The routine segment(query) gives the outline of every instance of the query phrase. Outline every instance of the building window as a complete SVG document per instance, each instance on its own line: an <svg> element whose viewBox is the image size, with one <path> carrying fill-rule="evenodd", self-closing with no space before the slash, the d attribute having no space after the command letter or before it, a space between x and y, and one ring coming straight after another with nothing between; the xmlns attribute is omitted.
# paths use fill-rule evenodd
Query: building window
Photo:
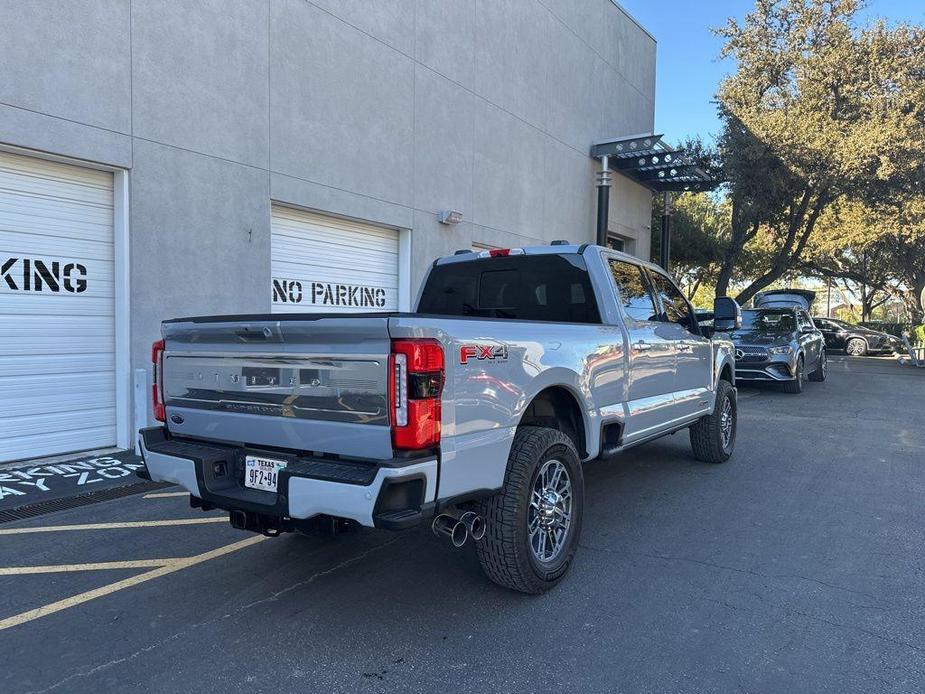
<svg viewBox="0 0 925 694"><path fill-rule="evenodd" d="M607 247L613 250L621 252L625 252L625 243L624 239L616 236L610 235L607 240Z"/></svg>

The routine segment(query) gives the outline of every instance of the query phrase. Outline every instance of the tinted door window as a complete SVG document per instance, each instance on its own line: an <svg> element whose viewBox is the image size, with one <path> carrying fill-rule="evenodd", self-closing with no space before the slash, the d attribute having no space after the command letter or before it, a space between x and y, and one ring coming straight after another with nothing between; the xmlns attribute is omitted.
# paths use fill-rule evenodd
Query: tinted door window
<svg viewBox="0 0 925 694"><path fill-rule="evenodd" d="M599 313L584 260L578 255L522 255L479 259L437 266L431 271L421 296L418 313L429 314L498 318L535 321L600 323Z"/></svg>
<svg viewBox="0 0 925 694"><path fill-rule="evenodd" d="M681 325L690 331L699 333L696 327L696 321L692 319L692 313L689 304L683 295L666 276L656 272L651 274L655 291L661 301L664 311L662 318L665 322L669 322Z"/></svg>
<svg viewBox="0 0 925 694"><path fill-rule="evenodd" d="M645 276L642 267L612 258L609 262L613 279L617 286L624 313L630 318L639 321L650 321L657 320L657 311Z"/></svg>

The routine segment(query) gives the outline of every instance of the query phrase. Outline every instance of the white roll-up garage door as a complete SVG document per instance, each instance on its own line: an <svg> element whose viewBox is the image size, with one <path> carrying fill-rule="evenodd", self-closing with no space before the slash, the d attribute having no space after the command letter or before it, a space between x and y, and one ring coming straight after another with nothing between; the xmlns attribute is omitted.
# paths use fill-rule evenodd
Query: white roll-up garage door
<svg viewBox="0 0 925 694"><path fill-rule="evenodd" d="M0 377L0 462L111 446L116 444L113 195L113 177L111 173L0 152Z"/></svg>
<svg viewBox="0 0 925 694"><path fill-rule="evenodd" d="M273 205L272 214L271 290L272 312L360 312L397 311L399 306L399 231Z"/></svg>

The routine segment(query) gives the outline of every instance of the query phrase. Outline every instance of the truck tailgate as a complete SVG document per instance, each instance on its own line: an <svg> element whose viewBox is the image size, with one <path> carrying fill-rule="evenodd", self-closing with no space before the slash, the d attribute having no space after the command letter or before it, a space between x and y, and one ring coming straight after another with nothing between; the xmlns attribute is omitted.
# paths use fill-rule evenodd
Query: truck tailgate
<svg viewBox="0 0 925 694"><path fill-rule="evenodd" d="M174 435L360 457L391 458L392 448L389 421L387 376L390 347L387 316L307 316L183 319L162 324L166 344L163 381L167 426Z"/></svg>

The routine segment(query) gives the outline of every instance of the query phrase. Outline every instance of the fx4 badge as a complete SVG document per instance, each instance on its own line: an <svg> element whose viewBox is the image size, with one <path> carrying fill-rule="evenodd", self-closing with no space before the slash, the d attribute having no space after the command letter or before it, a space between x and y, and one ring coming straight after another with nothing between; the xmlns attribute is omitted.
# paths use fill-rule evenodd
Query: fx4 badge
<svg viewBox="0 0 925 694"><path fill-rule="evenodd" d="M470 360L506 360L508 357L508 351L506 345L465 344L460 347L459 363L464 365L468 364Z"/></svg>

